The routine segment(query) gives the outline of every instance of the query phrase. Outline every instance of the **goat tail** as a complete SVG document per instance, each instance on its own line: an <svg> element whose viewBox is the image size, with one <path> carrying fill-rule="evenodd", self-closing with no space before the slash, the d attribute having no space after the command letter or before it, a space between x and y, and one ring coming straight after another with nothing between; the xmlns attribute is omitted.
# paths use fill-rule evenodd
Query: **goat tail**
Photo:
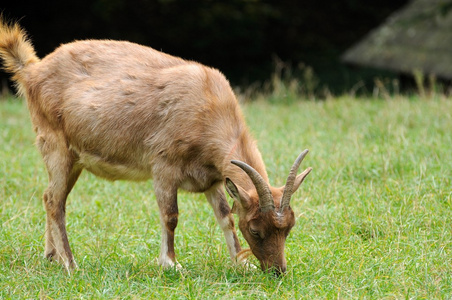
<svg viewBox="0 0 452 300"><path fill-rule="evenodd" d="M28 65L39 62L39 59L36 54L33 46L27 36L26 32L16 23L11 25L5 22L0 15L0 57L3 61L3 68L8 72L13 74L12 79L16 84L19 94L24 95L25 93L25 87L26 77L25 70Z"/></svg>

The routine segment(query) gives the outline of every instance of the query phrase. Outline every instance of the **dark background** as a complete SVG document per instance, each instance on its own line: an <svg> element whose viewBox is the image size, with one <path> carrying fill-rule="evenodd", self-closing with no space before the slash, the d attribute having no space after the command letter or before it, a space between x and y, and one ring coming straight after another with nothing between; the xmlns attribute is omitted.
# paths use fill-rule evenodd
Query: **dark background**
<svg viewBox="0 0 452 300"><path fill-rule="evenodd" d="M335 93L341 93L348 90L361 79L372 85L373 77L386 75L375 70L354 69L341 64L339 56L349 47L382 22L395 10L406 4L407 0L298 0L240 0L220 1L200 0L196 1L182 0L127 0L29 1L9 1L0 6L5 20L18 20L28 33L35 46L38 56L43 57L60 45L78 39L111 39L126 40L150 46L158 50L218 68L228 77L233 85L246 86L252 83L268 80L275 69L275 60L280 60L294 67L294 76L298 76L299 65L312 66L320 85ZM2 81L8 76L4 73L0 73Z"/></svg>

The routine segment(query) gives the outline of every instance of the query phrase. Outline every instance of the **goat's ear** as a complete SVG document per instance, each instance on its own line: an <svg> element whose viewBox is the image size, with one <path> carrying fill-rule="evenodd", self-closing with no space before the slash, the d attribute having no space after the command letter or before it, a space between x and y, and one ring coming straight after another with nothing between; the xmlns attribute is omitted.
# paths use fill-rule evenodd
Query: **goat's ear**
<svg viewBox="0 0 452 300"><path fill-rule="evenodd" d="M230 196L234 199L234 203L232 209L232 213L237 213L238 208L237 206L238 204L242 207L246 208L249 207L250 198L247 192L240 187L241 186L237 186L228 178L226 178L226 190Z"/></svg>
<svg viewBox="0 0 452 300"><path fill-rule="evenodd" d="M236 201L234 200L231 211L232 214L238 214L238 211Z"/></svg>
<svg viewBox="0 0 452 300"><path fill-rule="evenodd" d="M238 201L239 196L239 192L237 186L228 178L226 178L226 189L228 193L233 199L237 199Z"/></svg>
<svg viewBox="0 0 452 300"><path fill-rule="evenodd" d="M311 172L312 168L308 168L301 173L302 174L297 175L297 176L295 180L293 188L293 192L295 192L299 187L304 180L310 172Z"/></svg>

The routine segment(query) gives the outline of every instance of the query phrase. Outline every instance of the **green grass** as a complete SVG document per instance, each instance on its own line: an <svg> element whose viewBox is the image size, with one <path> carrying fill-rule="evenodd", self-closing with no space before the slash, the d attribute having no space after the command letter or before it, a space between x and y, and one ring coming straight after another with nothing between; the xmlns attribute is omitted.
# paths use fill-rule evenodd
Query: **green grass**
<svg viewBox="0 0 452 300"><path fill-rule="evenodd" d="M248 124L259 143L273 185L283 184L291 164L302 149L311 149L302 167L312 166L314 170L291 201L298 220L286 244L288 271L284 277L277 278L259 271L232 266L221 231L216 224L211 209L202 195L180 193L180 219L176 234L176 253L184 271L162 271L157 264L160 236L157 205L153 193L152 183L107 182L84 172L70 195L67 208L67 225L71 245L80 268L69 277L59 265L43 260L45 212L42 205L41 196L47 184L47 176L39 154L33 144L34 136L24 102L12 98L0 103L0 298L186 298L190 299L221 298L253 299L258 298L451 298L452 292L452 99L421 100L416 98L396 98L385 101L342 97L322 102L301 101L286 105L273 105L260 101L243 105Z"/></svg>

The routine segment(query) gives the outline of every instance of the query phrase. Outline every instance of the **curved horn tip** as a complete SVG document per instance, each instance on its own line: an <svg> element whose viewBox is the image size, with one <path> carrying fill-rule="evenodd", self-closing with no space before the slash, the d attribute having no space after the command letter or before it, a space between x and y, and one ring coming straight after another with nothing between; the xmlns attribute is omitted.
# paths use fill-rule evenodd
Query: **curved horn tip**
<svg viewBox="0 0 452 300"><path fill-rule="evenodd" d="M281 203L281 210L285 209L284 208L289 206L291 197L292 197L293 191L293 187L297 175L297 171L301 163L310 150L306 149L302 151L295 161L291 169L288 177L286 181L286 184L284 189L282 198ZM311 172L312 168L309 168L303 172L307 172L305 176Z"/></svg>
<svg viewBox="0 0 452 300"><path fill-rule="evenodd" d="M304 158L308 153L309 151L310 150L306 149L304 151L303 150L299 156L300 158L301 156L303 160Z"/></svg>
<svg viewBox="0 0 452 300"><path fill-rule="evenodd" d="M306 149L305 150L301 152L294 162L293 167L291 167L297 169L298 167L304 159L308 153L309 151L310 150Z"/></svg>

